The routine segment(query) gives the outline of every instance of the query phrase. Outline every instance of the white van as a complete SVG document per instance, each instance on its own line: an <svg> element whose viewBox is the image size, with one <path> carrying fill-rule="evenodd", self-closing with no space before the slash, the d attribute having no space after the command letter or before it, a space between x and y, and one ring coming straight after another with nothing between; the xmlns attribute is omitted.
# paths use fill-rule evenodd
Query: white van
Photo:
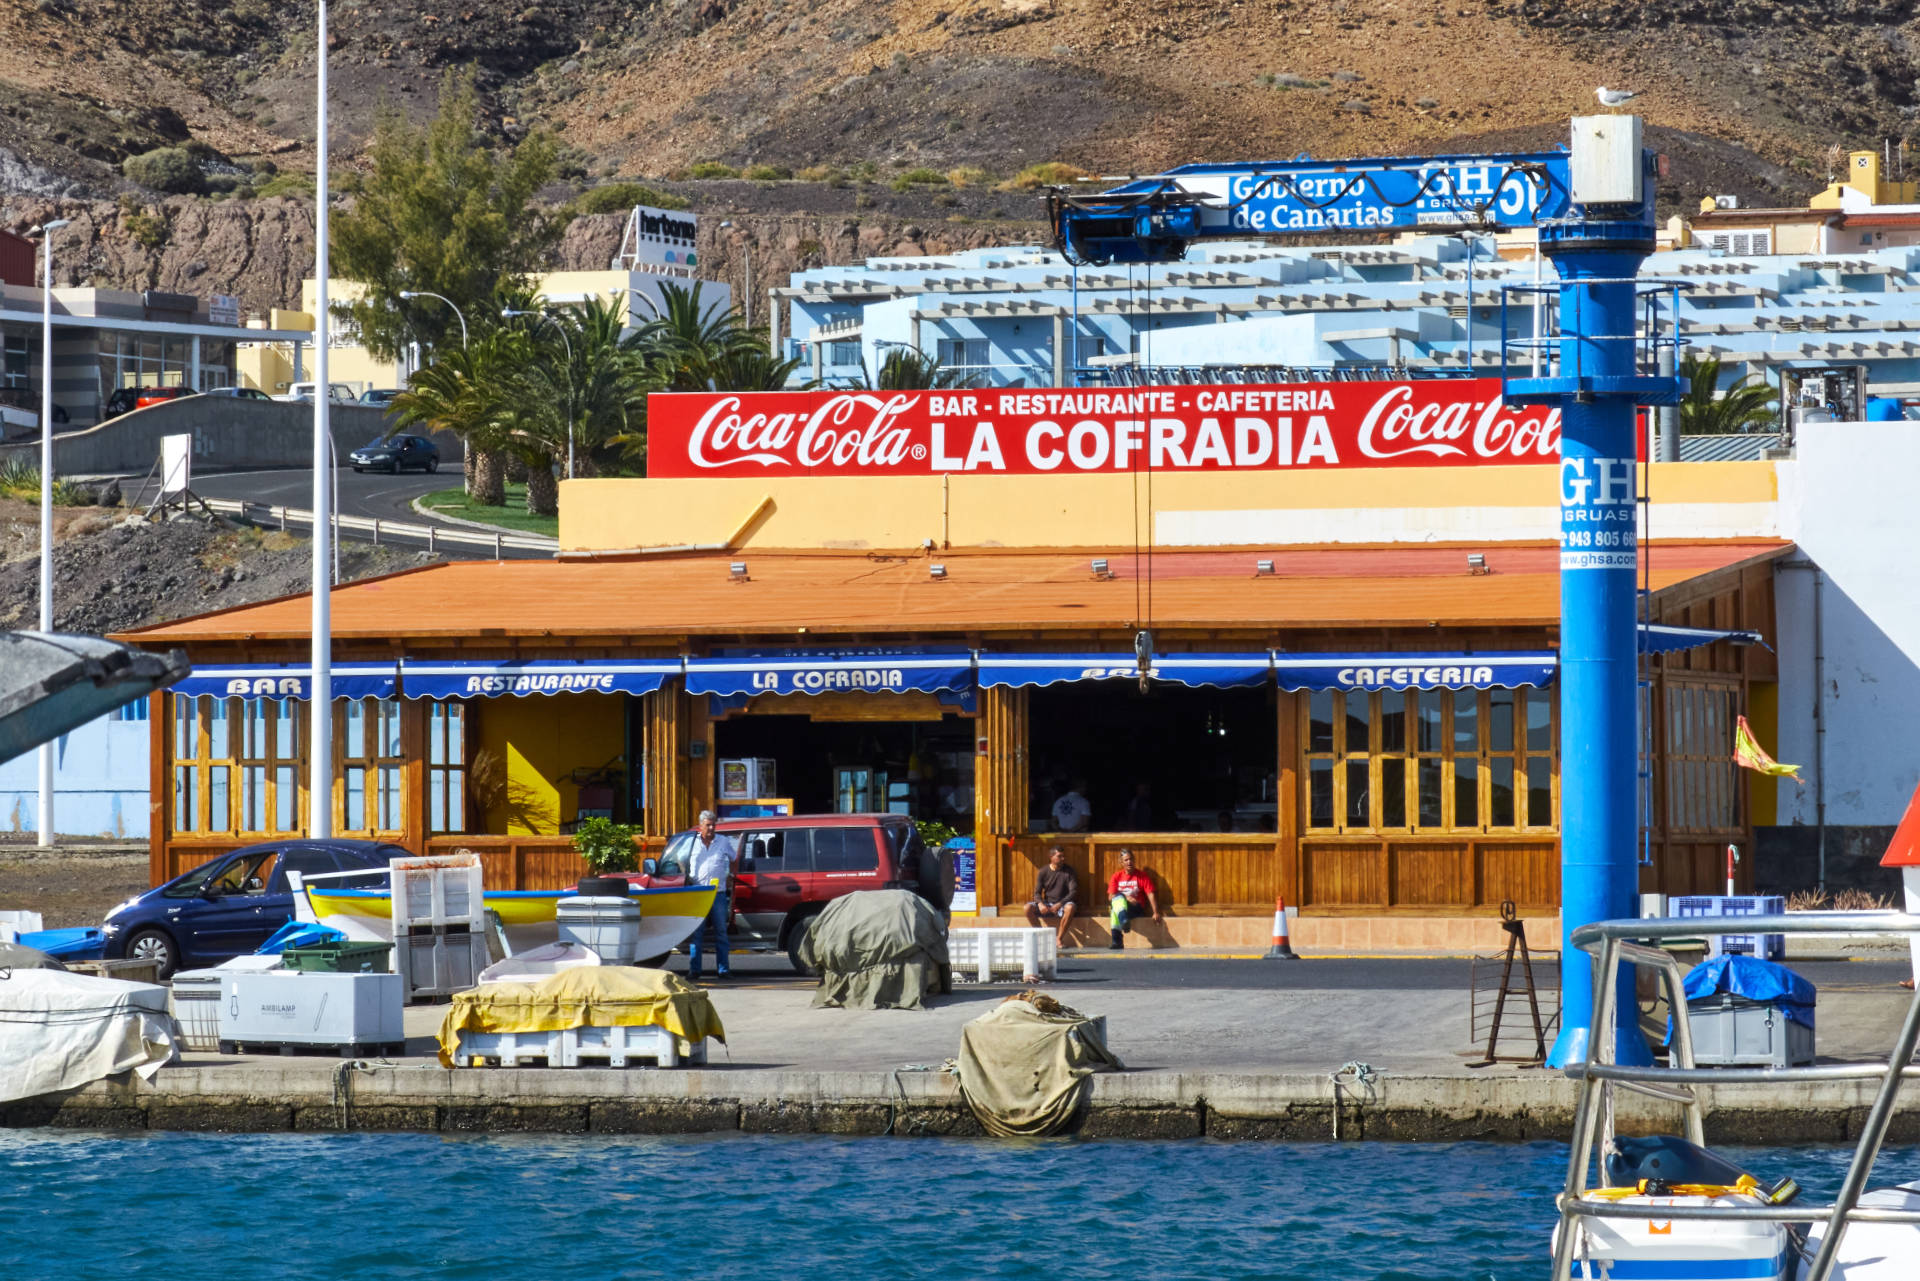
<svg viewBox="0 0 1920 1281"><path fill-rule="evenodd" d="M318 383L310 382L296 382L288 385L284 392L273 397L274 400L285 403L311 403ZM335 403L353 403L356 399L356 393L351 385L343 383L330 383L330 400Z"/></svg>

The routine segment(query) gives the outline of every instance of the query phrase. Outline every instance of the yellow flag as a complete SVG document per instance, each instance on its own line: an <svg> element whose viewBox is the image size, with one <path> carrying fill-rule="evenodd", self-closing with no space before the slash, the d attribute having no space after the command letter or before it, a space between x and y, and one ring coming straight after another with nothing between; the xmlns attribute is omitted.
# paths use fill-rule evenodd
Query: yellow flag
<svg viewBox="0 0 1920 1281"><path fill-rule="evenodd" d="M1736 764L1766 775L1792 777L1797 784L1802 783L1798 776L1801 766L1778 763L1761 748L1754 737L1746 718L1742 715L1738 717L1734 744L1733 759Z"/></svg>

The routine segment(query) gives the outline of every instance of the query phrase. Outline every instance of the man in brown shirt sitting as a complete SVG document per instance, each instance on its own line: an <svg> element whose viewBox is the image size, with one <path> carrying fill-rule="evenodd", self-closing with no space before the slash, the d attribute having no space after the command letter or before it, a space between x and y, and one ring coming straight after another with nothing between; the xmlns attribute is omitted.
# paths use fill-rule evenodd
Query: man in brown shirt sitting
<svg viewBox="0 0 1920 1281"><path fill-rule="evenodd" d="M1069 865L1062 850L1056 847L1050 851L1048 866L1040 871L1036 880L1035 897L1026 904L1026 916L1031 928L1041 928L1043 918L1057 920L1056 935L1058 946L1064 948L1067 944L1068 926L1075 912L1078 889L1077 875Z"/></svg>

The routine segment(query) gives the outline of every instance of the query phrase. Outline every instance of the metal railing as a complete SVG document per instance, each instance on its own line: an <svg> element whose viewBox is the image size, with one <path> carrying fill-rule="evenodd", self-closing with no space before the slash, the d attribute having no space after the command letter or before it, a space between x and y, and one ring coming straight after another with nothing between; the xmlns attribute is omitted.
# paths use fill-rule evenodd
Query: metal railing
<svg viewBox="0 0 1920 1281"><path fill-rule="evenodd" d="M418 545L433 553L444 546L467 547L491 550L497 560L510 553L551 555L558 550L558 540L534 534L497 532L338 514L333 517L340 535L369 540L375 545ZM297 528L312 529L313 515L307 510L241 500L205 499L206 507L252 525L286 531Z"/></svg>
<svg viewBox="0 0 1920 1281"><path fill-rule="evenodd" d="M1650 942L1730 933L1920 935L1920 917L1899 912L1869 913L1798 913L1760 916L1611 920L1580 926L1572 933L1572 944L1595 957L1596 992L1587 1062L1566 1069L1580 1083L1565 1191L1559 1197L1560 1224L1554 1254L1553 1281L1570 1281L1582 1220L1592 1218L1711 1220L1826 1224L1817 1252L1801 1276L1804 1281L1828 1281L1848 1224L1856 1222L1920 1224L1920 1210L1861 1207L1858 1203L1883 1142L1902 1080L1920 1077L1912 1061L1920 1030L1920 991L1916 991L1886 1062L1840 1063L1778 1068L1701 1068L1696 1065L1682 972L1676 959ZM1606 1187L1605 1146L1613 1140L1613 1090L1619 1088L1684 1106L1688 1140L1704 1145L1704 1109L1697 1086L1704 1084L1772 1084L1877 1078L1880 1083L1838 1194L1826 1205L1683 1206L1634 1204L1586 1196L1588 1169L1597 1152L1600 1187ZM1615 975L1622 963L1655 968L1665 983L1673 1018L1673 1067L1629 1066L1616 1063L1614 1027L1618 983L1598 978Z"/></svg>

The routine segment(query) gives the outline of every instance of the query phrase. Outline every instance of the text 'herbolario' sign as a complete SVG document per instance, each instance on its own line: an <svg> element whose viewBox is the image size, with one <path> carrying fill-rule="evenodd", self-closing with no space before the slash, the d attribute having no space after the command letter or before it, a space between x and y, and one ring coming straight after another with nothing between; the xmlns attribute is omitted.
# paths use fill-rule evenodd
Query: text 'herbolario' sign
<svg viewBox="0 0 1920 1281"><path fill-rule="evenodd" d="M1504 406L1498 379L1439 379L1419 381L1082 389L1002 389L886 392L852 391L656 394L649 398L649 475L656 477L810 475L1022 474L1502 465L1550 463L1559 457L1560 415L1556 408Z"/></svg>

